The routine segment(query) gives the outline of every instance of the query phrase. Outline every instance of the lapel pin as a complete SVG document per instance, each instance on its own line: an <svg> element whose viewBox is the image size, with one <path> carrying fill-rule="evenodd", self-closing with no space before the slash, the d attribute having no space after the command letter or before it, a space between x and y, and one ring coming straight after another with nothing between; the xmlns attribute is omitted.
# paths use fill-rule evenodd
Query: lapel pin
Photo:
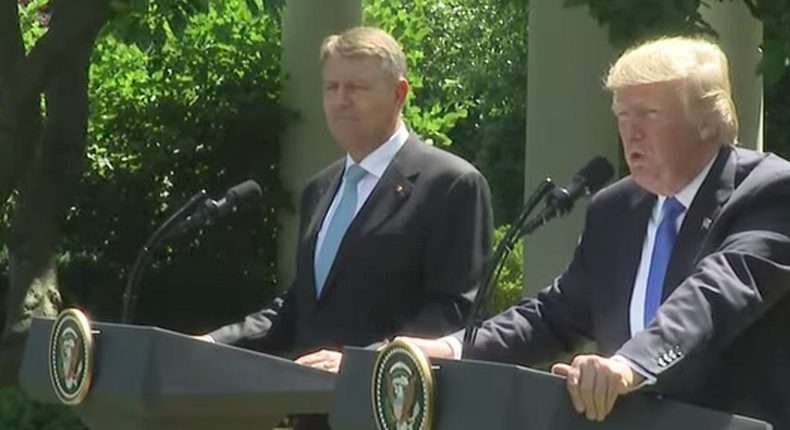
<svg viewBox="0 0 790 430"><path fill-rule="evenodd" d="M712 219L710 218L705 218L702 223L702 228L705 230L709 229L712 223Z"/></svg>
<svg viewBox="0 0 790 430"><path fill-rule="evenodd" d="M404 191L404 187L403 186L399 184L396 188L396 192L400 194L401 193Z"/></svg>

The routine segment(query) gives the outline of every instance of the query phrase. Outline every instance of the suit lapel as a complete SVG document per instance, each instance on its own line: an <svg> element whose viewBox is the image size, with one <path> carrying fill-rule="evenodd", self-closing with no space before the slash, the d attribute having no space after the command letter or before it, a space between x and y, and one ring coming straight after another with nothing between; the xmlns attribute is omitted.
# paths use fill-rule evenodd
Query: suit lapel
<svg viewBox="0 0 790 430"><path fill-rule="evenodd" d="M717 218L723 206L729 199L734 189L734 184L736 167L735 158L730 147L726 146L721 149L707 177L703 182L693 201L677 237L668 266L662 296L662 301L666 299L688 275L697 261L697 254L706 235Z"/></svg>
<svg viewBox="0 0 790 430"><path fill-rule="evenodd" d="M360 222L355 224L350 232L355 237L371 234L387 220L395 214L403 203L408 199L414 187L413 181L416 178L408 173L404 174L403 157L396 156L388 169L379 181L365 205L360 212Z"/></svg>
<svg viewBox="0 0 790 430"><path fill-rule="evenodd" d="M395 156L366 201L350 225L342 241L334 262L330 270L319 300L327 295L335 287L335 279L344 268L352 254L350 250L362 237L370 235L387 220L392 217L409 197L414 187L414 182L419 175L409 167L413 165L411 159L419 149L414 146L422 143L412 134Z"/></svg>
<svg viewBox="0 0 790 430"><path fill-rule="evenodd" d="M615 286L617 290L611 296L612 306L606 311L615 313L613 321L617 322L613 326L618 331L616 337L618 344L630 338L630 303L634 285L642 254L642 250L648 222L652 214L656 199L655 195L649 193L639 188L631 200L629 208L622 213L626 215L616 222L622 226L621 234L616 235L618 251L616 265L629 269L617 271Z"/></svg>

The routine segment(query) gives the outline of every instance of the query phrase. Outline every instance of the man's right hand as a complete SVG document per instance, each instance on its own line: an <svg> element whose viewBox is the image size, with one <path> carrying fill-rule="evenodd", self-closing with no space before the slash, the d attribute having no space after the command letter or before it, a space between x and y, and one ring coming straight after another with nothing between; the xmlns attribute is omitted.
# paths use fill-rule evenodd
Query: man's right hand
<svg viewBox="0 0 790 430"><path fill-rule="evenodd" d="M453 350L447 342L441 339L432 339L401 336L395 338L395 340L401 340L413 344L422 350L427 356L437 358L445 358L450 359L454 358Z"/></svg>

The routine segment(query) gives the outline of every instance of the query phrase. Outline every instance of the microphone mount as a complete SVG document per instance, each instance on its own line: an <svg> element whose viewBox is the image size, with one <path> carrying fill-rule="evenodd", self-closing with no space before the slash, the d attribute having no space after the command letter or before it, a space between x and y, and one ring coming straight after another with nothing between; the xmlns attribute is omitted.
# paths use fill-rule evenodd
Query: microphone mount
<svg viewBox="0 0 790 430"><path fill-rule="evenodd" d="M155 250L167 239L185 232L191 229L211 225L220 217L237 210L238 206L248 200L260 198L262 193L259 185L254 180L248 180L229 189L223 198L218 201L210 200L203 189L194 195L174 214L165 221L147 240L139 252L128 277L123 296L123 307L121 323L126 324L132 321L134 308L137 300L137 293L140 276L143 268L147 266ZM185 216L186 212L197 207L191 215Z"/></svg>
<svg viewBox="0 0 790 430"><path fill-rule="evenodd" d="M511 226L499 243L496 250L484 272L484 281L481 285L467 320L463 340L463 348L466 352L474 342L479 328L482 324L481 317L481 309L495 287L504 264L505 258L519 238L531 233L555 217L566 214L572 210L575 201L579 198L596 192L610 179L614 172L613 167L604 157L595 157L582 168L572 179L571 183L565 187L556 187L549 178L543 180L534 193L530 196L524 209L518 218ZM545 200L545 206L535 219L529 220L530 215L540 200Z"/></svg>
<svg viewBox="0 0 790 430"><path fill-rule="evenodd" d="M510 227L499 242L495 252L490 259L484 273L485 277L470 311L466 324L466 329L464 335L464 349L473 343L481 321L482 306L488 299L496 284L507 256L511 252L514 245L521 236L519 233L530 214L538 204L545 197L556 187L550 178L546 178L539 185L535 192L531 195L518 218Z"/></svg>
<svg viewBox="0 0 790 430"><path fill-rule="evenodd" d="M129 323L133 317L133 310L137 300L137 286L139 283L140 274L143 267L147 266L154 252L161 244L168 235L167 233L185 213L208 198L205 190L201 190L190 198L187 203L171 216L148 238L143 246L138 253L128 277L123 296L123 308L121 322L125 324Z"/></svg>

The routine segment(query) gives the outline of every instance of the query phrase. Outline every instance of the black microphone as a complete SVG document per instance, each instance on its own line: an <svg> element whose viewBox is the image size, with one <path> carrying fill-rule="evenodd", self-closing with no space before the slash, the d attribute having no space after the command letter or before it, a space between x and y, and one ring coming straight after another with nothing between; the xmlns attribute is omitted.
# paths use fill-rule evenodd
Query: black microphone
<svg viewBox="0 0 790 430"><path fill-rule="evenodd" d="M556 187L547 195L544 210L534 219L524 225L518 236L521 237L532 232L557 216L563 216L571 211L576 200L583 196L593 194L602 188L611 178L614 174L614 168L604 157L598 156L589 162L572 177L571 183L564 187Z"/></svg>
<svg viewBox="0 0 790 430"><path fill-rule="evenodd" d="M202 203L194 213L190 215L176 226L166 237L176 236L196 227L200 227L212 225L217 219L221 218L227 214L236 211L241 204L253 201L258 199L263 195L260 187L254 180L248 180L229 189L226 193L224 197L217 201L211 199L207 199Z"/></svg>
<svg viewBox="0 0 790 430"><path fill-rule="evenodd" d="M162 224L148 239L140 250L128 277L123 296L123 307L121 320L123 324L131 323L137 299L137 293L141 272L150 260L154 252L164 240L187 231L191 228L210 225L217 219L237 209L241 203L253 200L261 197L262 193L258 184L252 180L248 180L229 189L223 198L218 201L206 198L206 191L201 191L190 198L188 202ZM199 208L181 222L177 221L195 205Z"/></svg>
<svg viewBox="0 0 790 430"><path fill-rule="evenodd" d="M468 350L467 346L471 345L476 335L479 318L483 306L497 282L506 257L512 249L514 244L519 238L518 233L523 225L542 199L556 187L550 179L546 177L528 199L520 214L500 240L494 253L487 261L483 271L479 288L466 321L463 342L463 349Z"/></svg>
<svg viewBox="0 0 790 430"><path fill-rule="evenodd" d="M597 192L613 176L614 170L611 164L604 158L599 156L587 163L572 179L570 184L566 187L556 187L550 179L545 179L528 200L522 212L501 240L485 271L482 283L475 298L465 326L465 330L462 345L465 352L474 342L480 322L480 313L491 292L497 284L500 272L504 264L505 258L519 238L532 232L558 215L563 215L572 210L575 201L583 196ZM546 202L543 210L533 221L527 222L528 216L537 205L539 200L544 198Z"/></svg>

